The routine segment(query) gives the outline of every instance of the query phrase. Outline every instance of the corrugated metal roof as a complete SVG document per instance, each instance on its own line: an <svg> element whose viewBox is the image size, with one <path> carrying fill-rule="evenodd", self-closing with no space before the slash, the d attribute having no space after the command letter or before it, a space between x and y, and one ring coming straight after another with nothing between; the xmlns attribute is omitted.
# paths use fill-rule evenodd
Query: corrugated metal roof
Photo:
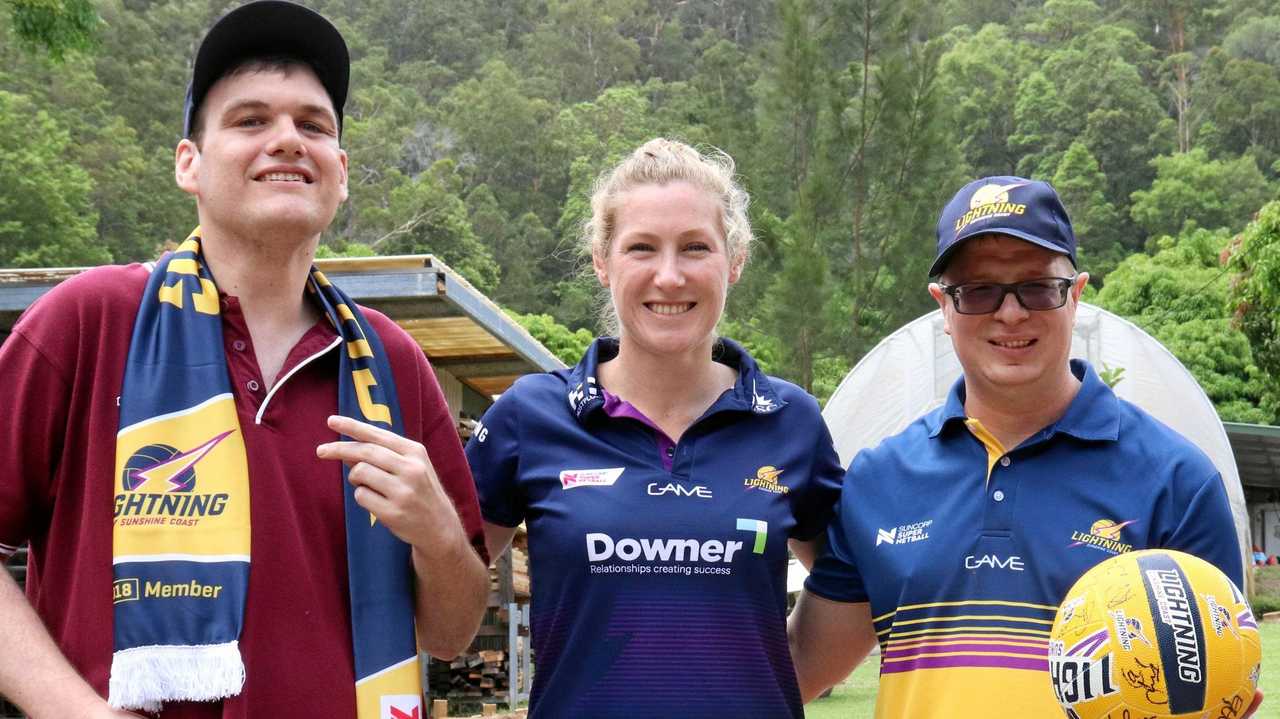
<svg viewBox="0 0 1280 719"><path fill-rule="evenodd" d="M1265 425L1225 422L1225 426L1239 472L1242 485L1249 487L1260 487L1280 489L1280 427Z"/></svg>

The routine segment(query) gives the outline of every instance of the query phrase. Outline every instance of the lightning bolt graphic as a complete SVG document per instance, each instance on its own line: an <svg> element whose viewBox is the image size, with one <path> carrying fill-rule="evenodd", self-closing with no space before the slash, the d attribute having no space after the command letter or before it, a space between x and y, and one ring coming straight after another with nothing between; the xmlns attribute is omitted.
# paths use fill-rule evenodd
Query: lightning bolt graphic
<svg viewBox="0 0 1280 719"><path fill-rule="evenodd" d="M776 481L777 478L784 470L775 469L771 471L762 469L758 471L758 478L767 481Z"/></svg>
<svg viewBox="0 0 1280 719"><path fill-rule="evenodd" d="M1021 183L1013 183L1006 185L1000 186L999 194L1005 194L1009 192L1009 191L1026 185L1030 183L1023 182Z"/></svg>
<svg viewBox="0 0 1280 719"><path fill-rule="evenodd" d="M172 491L181 485L175 479L199 462L219 443L235 430L228 430L191 450L177 454L169 459L152 466L144 470L136 470L132 473L133 479L140 480L133 491L140 491L143 485L152 480L168 481L171 486L167 491Z"/></svg>
<svg viewBox="0 0 1280 719"><path fill-rule="evenodd" d="M1119 530L1137 521L1138 520L1128 520L1113 526L1117 533L1117 537L1119 537ZM1079 546L1085 543L1082 542L1073 542L1068 548ZM1120 541L1118 539L1114 541Z"/></svg>

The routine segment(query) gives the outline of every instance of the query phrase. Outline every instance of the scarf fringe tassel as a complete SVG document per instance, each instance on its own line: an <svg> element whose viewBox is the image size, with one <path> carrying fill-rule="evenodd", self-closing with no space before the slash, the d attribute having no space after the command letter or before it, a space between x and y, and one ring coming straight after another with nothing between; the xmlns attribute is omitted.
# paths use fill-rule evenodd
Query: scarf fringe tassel
<svg viewBox="0 0 1280 719"><path fill-rule="evenodd" d="M114 652L109 683L109 704L115 709L159 712L164 701L214 701L239 694L244 683L245 671L236 640L224 644L187 646L145 646Z"/></svg>

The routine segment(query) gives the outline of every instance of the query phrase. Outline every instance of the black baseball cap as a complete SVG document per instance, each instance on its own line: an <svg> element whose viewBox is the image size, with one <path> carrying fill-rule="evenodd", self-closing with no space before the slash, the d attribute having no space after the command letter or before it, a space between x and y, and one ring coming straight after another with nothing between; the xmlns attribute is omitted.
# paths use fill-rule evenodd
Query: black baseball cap
<svg viewBox="0 0 1280 719"><path fill-rule="evenodd" d="M1055 190L1048 183L1011 176L993 176L973 181L963 187L944 208L937 226L937 254L929 272L930 276L940 275L956 248L969 238L986 234L1001 234L1015 237L1064 255L1076 266L1076 239L1067 212Z"/></svg>
<svg viewBox="0 0 1280 719"><path fill-rule="evenodd" d="M280 0L259 0L239 7L220 18L206 34L195 56L192 77L186 94L183 137L190 137L197 112L208 91L229 69L250 58L277 55L295 57L311 66L332 101L341 133L343 113L349 82L349 54L345 41L335 26L317 12L297 4Z"/></svg>

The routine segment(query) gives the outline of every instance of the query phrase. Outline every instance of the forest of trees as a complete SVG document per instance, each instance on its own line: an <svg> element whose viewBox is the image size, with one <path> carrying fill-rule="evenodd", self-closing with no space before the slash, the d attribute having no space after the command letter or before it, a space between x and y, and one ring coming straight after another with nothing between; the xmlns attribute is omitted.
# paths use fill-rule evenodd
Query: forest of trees
<svg viewBox="0 0 1280 719"><path fill-rule="evenodd" d="M827 397L850 367L883 336L932 307L925 285L938 211L960 184L982 174L1019 174L1050 181L1064 197L1081 243L1082 266L1096 278L1087 299L1133 320L1167 345L1194 372L1226 420L1276 423L1280 414L1280 3L1273 0L937 0L317 0L307 3L334 19L351 44L354 64L344 143L351 157L351 196L323 241L326 254L434 253L515 314L569 361L594 329L599 292L583 274L577 239L594 176L644 140L659 134L721 148L736 158L759 240L751 265L733 292L722 332L746 342L766 367ZM194 226L194 203L173 186L172 164L190 58L203 29L235 3L222 0L4 0L0 21L0 266L66 266L146 259Z"/></svg>

